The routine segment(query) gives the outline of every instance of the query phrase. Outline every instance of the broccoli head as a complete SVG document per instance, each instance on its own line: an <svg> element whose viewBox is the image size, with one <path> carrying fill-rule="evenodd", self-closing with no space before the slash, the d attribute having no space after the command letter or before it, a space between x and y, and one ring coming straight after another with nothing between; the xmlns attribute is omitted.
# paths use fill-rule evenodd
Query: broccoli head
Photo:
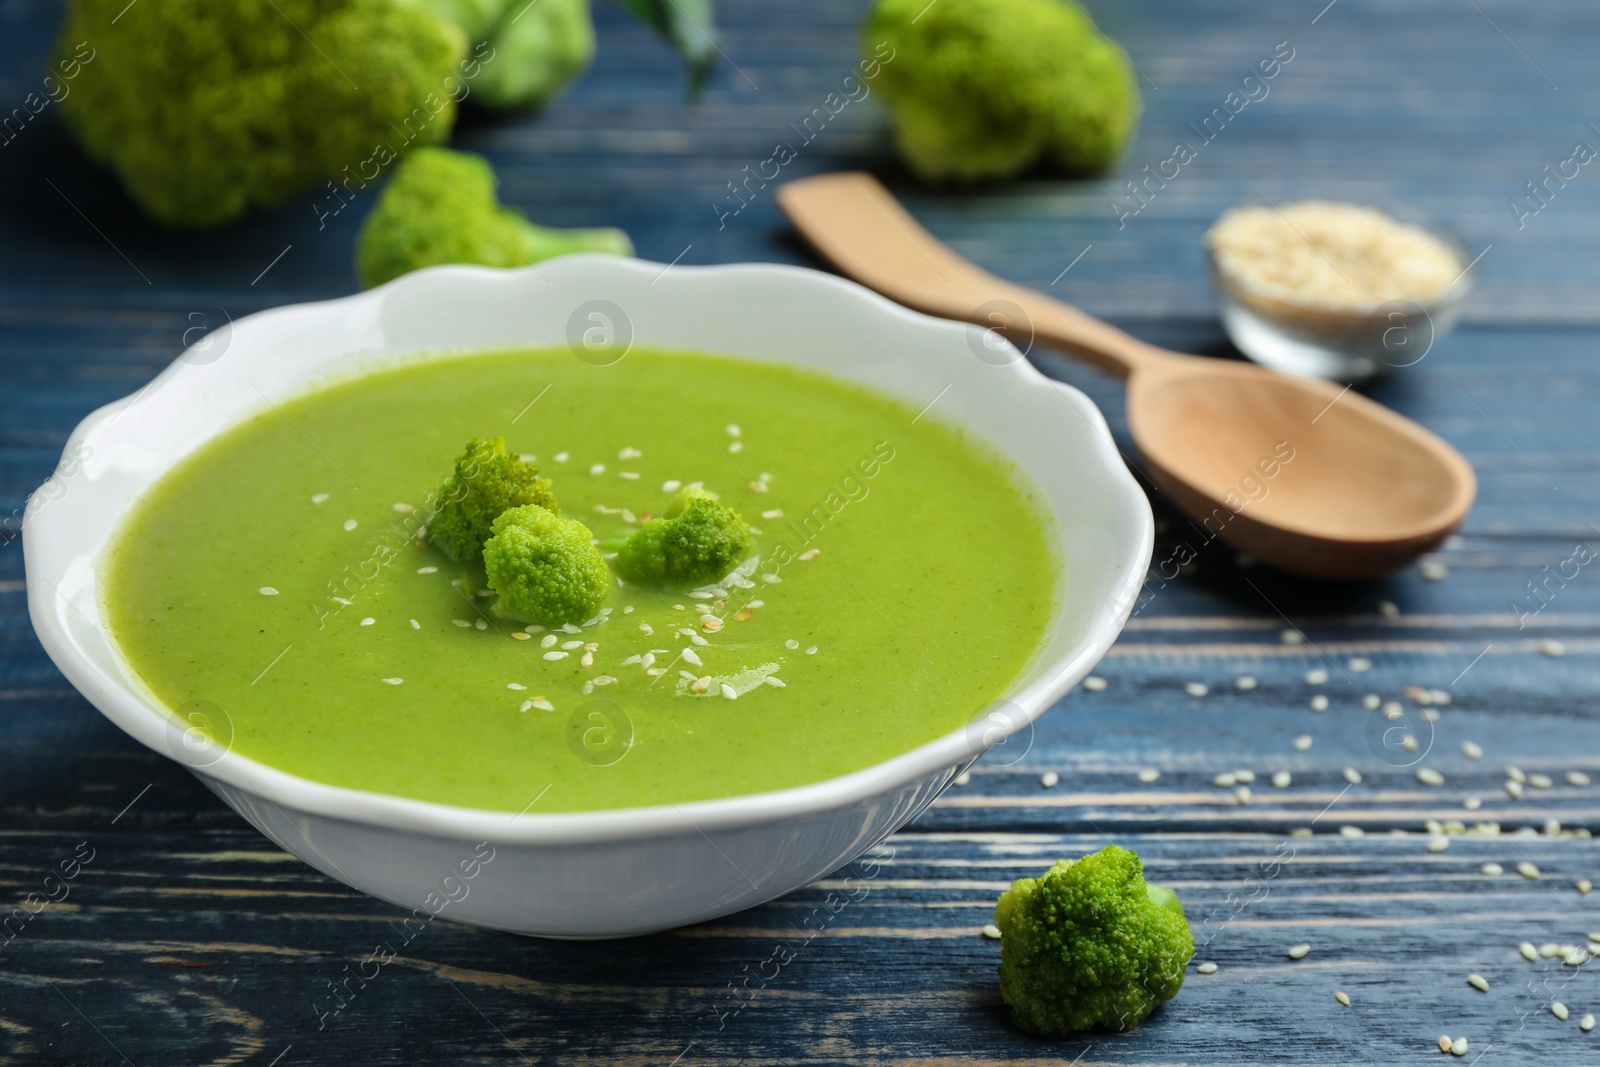
<svg viewBox="0 0 1600 1067"><path fill-rule="evenodd" d="M668 583L704 583L723 578L751 549L751 530L739 513L708 490L688 486L677 493L662 517L650 519L620 546L615 563L618 573L627 580L641 584Z"/></svg>
<svg viewBox="0 0 1600 1067"><path fill-rule="evenodd" d="M1071 0L974 0L930 5L924 0L879 0L865 24L863 41L868 63L882 63L876 82L893 116L896 147L909 168L924 180L969 182L1011 177L1040 164L1067 172L1092 173L1110 167L1132 134L1139 109L1137 89L1128 60Z"/></svg>
<svg viewBox="0 0 1600 1067"><path fill-rule="evenodd" d="M484 59L472 87L473 98L490 108L521 109L543 106L589 65L596 47L588 0L539 0L531 5L524 0L405 0L429 10L459 27L476 45L473 52Z"/></svg>
<svg viewBox="0 0 1600 1067"><path fill-rule="evenodd" d="M357 270L368 289L419 268L444 263L465 263L499 267L521 266L568 253L585 251L630 255L633 249L627 235L616 229L551 229L531 224L519 210L502 206L496 198L496 178L488 161L479 156L438 148L418 149L403 160L363 225L357 243Z"/></svg>
<svg viewBox="0 0 1600 1067"><path fill-rule="evenodd" d="M560 512L548 479L540 477L536 466L508 453L503 437L471 441L439 491L440 502L427 524L427 538L455 560L475 560L491 535L494 521L503 511L525 505L537 505L553 513Z"/></svg>
<svg viewBox="0 0 1600 1067"><path fill-rule="evenodd" d="M453 124L465 38L456 28L425 12L378 0L148 0L129 9L126 0L72 0L56 48L59 57L86 41L96 52L62 102L64 117L89 156L113 169L142 210L164 224L199 228L229 221L254 206L279 203L318 178L382 165L407 143L423 144L445 140Z"/></svg>
<svg viewBox="0 0 1600 1067"><path fill-rule="evenodd" d="M1002 934L1001 993L1019 1026L1041 1036L1057 1037L1098 1027L1113 1030L1131 1029L1179 991L1195 944L1175 893L1144 881L1140 858L1133 852L1112 844L1077 861L1061 860L1039 878L1018 880L999 899L994 918Z"/></svg>
<svg viewBox="0 0 1600 1067"><path fill-rule="evenodd" d="M526 505L505 510L492 524L492 534L482 548L489 587L499 594L496 610L548 626L582 622L597 614L612 585L611 574L586 525L574 519L562 518L540 505Z"/></svg>

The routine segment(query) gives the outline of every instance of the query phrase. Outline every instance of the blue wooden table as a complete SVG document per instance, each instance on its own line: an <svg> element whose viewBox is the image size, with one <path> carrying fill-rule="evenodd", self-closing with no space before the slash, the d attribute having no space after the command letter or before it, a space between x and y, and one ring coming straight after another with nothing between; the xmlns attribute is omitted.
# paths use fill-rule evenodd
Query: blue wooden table
<svg viewBox="0 0 1600 1067"><path fill-rule="evenodd" d="M1321 586L1245 565L1157 501L1160 561L1189 544L1199 559L1147 599L1099 671L1106 689L1074 692L1040 722L1027 751L990 760L888 845L869 894L802 936L833 879L744 914L655 937L595 945L535 941L435 922L335 1015L318 1018L342 969L391 936L397 910L330 881L272 847L176 765L118 733L62 680L35 640L25 613L21 548L8 532L0 558L0 914L21 905L63 861L79 861L68 895L8 929L0 946L0 1062L67 1064L749 1063L1401 1064L1435 1059L1439 1034L1469 1038L1468 1060L1501 1065L1600 1061L1600 1034L1579 1031L1580 1017L1600 1009L1600 967L1521 958L1519 942L1577 944L1600 927L1600 895L1577 892L1579 879L1599 879L1600 774L1600 571L1562 563L1599 543L1600 172L1547 181L1580 142L1600 149L1600 10L1584 0L1254 0L1096 0L1094 14L1137 63L1147 111L1118 173L1097 181L1042 180L960 196L916 189L891 160L876 99L851 104L801 151L785 176L856 166L882 174L932 230L995 273L1051 291L1162 345L1226 354L1200 258L1201 232L1228 205L1315 195L1413 206L1452 226L1479 253L1479 284L1462 329L1373 394L1452 440L1478 468L1482 494L1464 529L1418 568L1366 586ZM214 234L170 235L139 218L106 175L86 165L49 109L0 148L0 513L22 508L83 413L137 388L178 353L186 330L264 308L352 292L352 238L372 194L318 226L313 194ZM810 263L764 191L727 218L727 184L761 161L851 71L863 0L720 0L727 62L698 108L683 106L676 60L612 7L598 7L599 60L548 113L511 119L468 113L454 140L496 161L508 200L550 225L623 225L646 257L689 264L755 260ZM1008 882L1109 840L1133 847L1186 900L1208 974L1192 972L1180 996L1135 1032L1042 1043L1011 1028L996 994L997 945L979 933ZM1293 52L1278 78L1132 215L1124 183L1156 165L1280 45ZM0 1L0 111L37 86L60 9L41 0ZM1118 384L1039 351L1039 367L1090 392L1128 448ZM1364 710L1366 696L1398 703L1418 752L1385 744L1385 712ZM1252 772L1248 803L1216 775Z"/></svg>

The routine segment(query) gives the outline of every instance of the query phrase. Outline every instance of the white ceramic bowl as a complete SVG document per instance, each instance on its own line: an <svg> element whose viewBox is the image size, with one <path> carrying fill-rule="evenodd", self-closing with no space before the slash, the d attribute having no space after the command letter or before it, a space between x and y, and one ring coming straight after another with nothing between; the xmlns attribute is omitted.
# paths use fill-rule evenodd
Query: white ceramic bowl
<svg viewBox="0 0 1600 1067"><path fill-rule="evenodd" d="M1114 641L1138 593L1152 547L1152 522L1145 496L1125 469L1100 413L1081 392L1043 377L1005 342L972 327L911 312L845 280L815 271L771 265L669 268L632 259L584 255L512 271L453 266L424 270L358 296L261 312L206 337L136 395L91 413L70 437L62 465L36 496L23 530L29 607L39 638L64 675L106 716L139 741L186 763L206 785L271 839L329 876L407 909L508 931L559 937L621 936L671 928L744 909L798 888L852 861L922 811L960 771L988 748L1024 730L1088 672ZM591 813L521 814L469 809L329 786L277 770L203 740L149 696L106 636L96 579L105 548L131 503L186 454L276 399L305 391L317 382L429 351L569 344L592 360L586 340L694 349L818 368L874 387L976 429L1038 484L1060 530L1066 575L1051 634L1026 676L968 727L868 769L803 787L720 800Z"/></svg>

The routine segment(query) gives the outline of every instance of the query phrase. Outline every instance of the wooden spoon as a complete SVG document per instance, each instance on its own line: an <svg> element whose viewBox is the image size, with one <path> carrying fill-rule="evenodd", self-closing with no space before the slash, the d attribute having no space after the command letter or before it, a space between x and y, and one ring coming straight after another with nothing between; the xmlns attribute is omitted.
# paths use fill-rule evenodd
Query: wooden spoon
<svg viewBox="0 0 1600 1067"><path fill-rule="evenodd" d="M1319 578L1360 579L1393 572L1440 542L1462 522L1476 493L1473 469L1455 449L1428 430L1355 392L1321 380L1285 376L1250 363L1185 355L1160 349L1038 292L1001 280L966 261L923 229L878 181L866 173L836 173L788 182L777 190L777 202L803 236L844 274L896 301L925 312L990 327L1024 349L1035 338L1127 380L1127 420L1150 477L1200 525L1182 539L1195 548L1216 537L1286 571Z"/></svg>

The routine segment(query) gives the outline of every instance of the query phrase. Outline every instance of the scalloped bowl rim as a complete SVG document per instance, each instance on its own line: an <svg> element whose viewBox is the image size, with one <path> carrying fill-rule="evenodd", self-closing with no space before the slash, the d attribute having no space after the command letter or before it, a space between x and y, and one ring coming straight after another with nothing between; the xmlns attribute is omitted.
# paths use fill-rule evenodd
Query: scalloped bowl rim
<svg viewBox="0 0 1600 1067"><path fill-rule="evenodd" d="M832 810L871 800L945 769L969 764L995 743L1028 726L1087 674L1118 636L1140 589L1153 544L1153 523L1145 495L1126 468L1102 414L1083 392L1042 375L1018 351L1014 361L994 369L1013 376L1012 388L1049 391L1086 420L1092 432L1083 435L1094 453L1074 459L1101 465L1121 487L1134 520L1121 559L1102 562L1122 569L1115 595L1067 653L1041 665L1032 680L1003 695L1026 715L1024 720L984 731L982 747L972 746L972 723L870 767L822 781L761 793L643 807L549 813L478 809L331 785L284 771L229 750L211 763L189 769L288 808L361 823L440 836L518 844L569 844L663 836L755 825ZM53 559L63 554L46 543L66 533L50 507L42 507L23 524L29 611L41 642L68 680L109 719L140 742L163 754L162 738L175 721L133 677L114 678L92 661L63 623L64 610L76 610L34 563L42 556ZM581 254L510 270L454 265L423 269L374 289L331 300L279 306L231 321L232 345L282 316L375 311L394 290L469 277L490 286L545 272L618 271L660 277L668 266L637 259ZM968 325L916 313L852 282L808 268L759 263L670 268L680 277L720 280L763 274L836 291L836 297L869 303L877 313L907 323L966 332ZM142 389L87 415L69 437L63 456L69 455L136 399L168 389L184 363L182 355ZM210 436L163 462L159 478ZM104 636L127 676L132 673L114 639ZM258 414L258 410L233 413L229 427ZM117 531L128 511L123 507L107 525ZM324 379L304 381L302 393L314 391Z"/></svg>

